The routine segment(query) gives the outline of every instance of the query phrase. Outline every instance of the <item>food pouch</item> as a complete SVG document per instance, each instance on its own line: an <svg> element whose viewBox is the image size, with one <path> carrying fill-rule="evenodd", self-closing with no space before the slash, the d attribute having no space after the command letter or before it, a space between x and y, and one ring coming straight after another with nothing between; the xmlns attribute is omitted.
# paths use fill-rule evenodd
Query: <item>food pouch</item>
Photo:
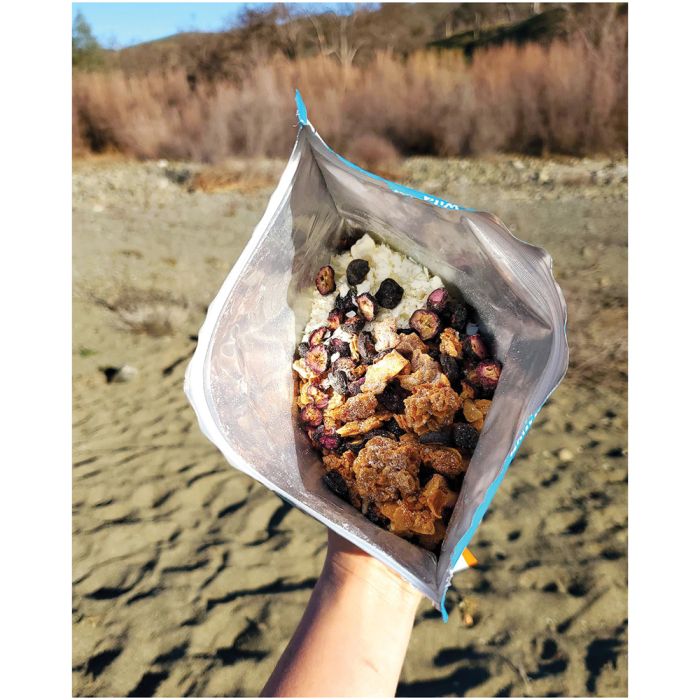
<svg viewBox="0 0 700 700"><path fill-rule="evenodd" d="M289 160L260 222L208 309L185 380L185 391L198 417L200 428L231 464L390 567L430 598L446 619L444 600L453 574L520 445L544 402L564 377L568 362L565 300L553 277L551 256L542 249L519 241L495 215L463 207L391 182L357 167L330 149L309 122L303 101L297 92L298 136ZM334 494L322 483L323 465L297 421L292 360L310 313L315 274L327 263L348 230L368 231L374 237L423 265L476 309L480 328L502 364L502 374L438 556L379 527Z"/></svg>

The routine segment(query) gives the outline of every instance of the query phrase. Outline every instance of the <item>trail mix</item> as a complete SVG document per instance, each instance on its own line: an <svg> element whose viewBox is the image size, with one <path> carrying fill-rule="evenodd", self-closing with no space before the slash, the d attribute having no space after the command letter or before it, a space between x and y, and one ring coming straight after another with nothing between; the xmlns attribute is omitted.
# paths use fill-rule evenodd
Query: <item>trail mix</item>
<svg viewBox="0 0 700 700"><path fill-rule="evenodd" d="M490 356L485 339L479 334L473 309L441 288L433 290L410 318L408 328L398 328L395 316L376 322L378 308L392 309L399 304L405 292L395 279L384 279L374 293L357 294L355 286L364 280L370 268L367 260L353 259L345 271L349 290L345 295L338 294L325 324L315 329L299 346L293 366L297 376L297 400L299 419L314 448L321 452L326 487L361 511L372 522L431 551L439 551L464 476L475 449L500 376L501 364ZM335 271L328 264L319 270L314 283L322 296L336 292Z"/></svg>

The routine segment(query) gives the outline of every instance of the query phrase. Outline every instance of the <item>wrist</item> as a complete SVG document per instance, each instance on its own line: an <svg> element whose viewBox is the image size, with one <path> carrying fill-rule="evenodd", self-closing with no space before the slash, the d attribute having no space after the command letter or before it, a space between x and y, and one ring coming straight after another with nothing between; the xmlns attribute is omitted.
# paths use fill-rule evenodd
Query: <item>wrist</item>
<svg viewBox="0 0 700 700"><path fill-rule="evenodd" d="M377 598L384 604L388 604L414 614L422 596L418 590L379 560L369 555L335 533L329 531L328 550L321 577L335 589L351 587L361 588L364 596Z"/></svg>

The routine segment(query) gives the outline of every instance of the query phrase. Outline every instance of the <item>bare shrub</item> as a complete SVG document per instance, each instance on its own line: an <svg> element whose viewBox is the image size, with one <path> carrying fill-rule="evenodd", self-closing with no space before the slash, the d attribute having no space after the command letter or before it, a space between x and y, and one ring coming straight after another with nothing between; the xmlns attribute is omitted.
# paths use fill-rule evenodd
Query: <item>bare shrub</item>
<svg viewBox="0 0 700 700"><path fill-rule="evenodd" d="M328 54L294 60L279 54L255 63L241 79L192 84L183 70L128 77L121 72L76 74L73 82L74 150L102 151L112 148L139 158L167 158L216 162L233 155L286 157L293 142L295 119L293 100L294 88L299 88L310 106L314 123L337 151L360 150L360 156L378 159L368 151L393 148L403 155L418 154L456 156L485 151L586 154L627 148L627 24L600 12L593 29L576 33L568 41L555 41L546 47L538 44L508 45L477 51L469 64L459 52L418 52L405 59L384 51L363 65L342 64Z"/></svg>
<svg viewBox="0 0 700 700"><path fill-rule="evenodd" d="M128 286L124 286L119 289L109 298L103 298L92 294L93 301L105 307L115 314L119 326L123 329L135 334L143 334L153 337L159 337L177 334L185 328L188 318L189 310L187 302L183 299L175 297L167 293L152 289L146 290Z"/></svg>
<svg viewBox="0 0 700 700"><path fill-rule="evenodd" d="M368 133L359 135L350 142L347 151L348 156L353 162L370 171L387 173L397 168L399 155L395 147L386 139L375 134Z"/></svg>

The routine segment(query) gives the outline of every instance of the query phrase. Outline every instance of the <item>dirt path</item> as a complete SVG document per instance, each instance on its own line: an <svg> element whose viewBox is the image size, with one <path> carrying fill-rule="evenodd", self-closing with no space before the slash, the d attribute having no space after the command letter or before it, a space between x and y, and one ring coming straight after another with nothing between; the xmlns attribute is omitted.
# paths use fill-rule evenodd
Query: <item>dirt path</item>
<svg viewBox="0 0 700 700"><path fill-rule="evenodd" d="M74 609L73 672L75 695L256 695L295 627L321 567L325 546L324 528L230 467L201 435L182 391L183 374L203 313L263 211L281 163L250 164L251 175L217 183L228 191L187 192L187 165L77 162L74 175ZM571 369L567 379L540 413L472 545L481 566L458 575L447 599L453 614L445 625L426 601L421 606L402 677L399 695L625 695L627 690L627 620L626 299L627 213L625 164L588 161L541 162L500 158L489 161L456 162L416 159L405 165L404 180L449 199L495 212L522 238L549 249L568 302ZM130 382L107 382L102 369L127 363L139 371Z"/></svg>

